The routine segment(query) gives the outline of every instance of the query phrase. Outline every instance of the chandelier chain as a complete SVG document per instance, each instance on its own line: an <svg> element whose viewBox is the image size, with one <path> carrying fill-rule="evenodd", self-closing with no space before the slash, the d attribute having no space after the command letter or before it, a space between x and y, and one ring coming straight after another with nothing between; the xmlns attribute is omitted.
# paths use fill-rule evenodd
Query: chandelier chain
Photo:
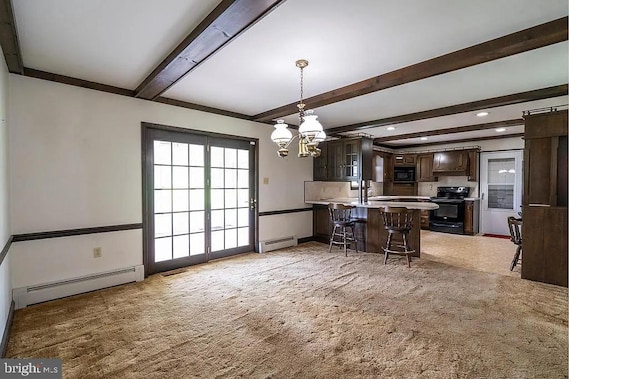
<svg viewBox="0 0 640 379"><path fill-rule="evenodd" d="M299 116L300 122L302 122L304 114L303 110L305 105L303 102L303 72L304 68L302 65L300 68L300 101L298 106L299 110Z"/></svg>

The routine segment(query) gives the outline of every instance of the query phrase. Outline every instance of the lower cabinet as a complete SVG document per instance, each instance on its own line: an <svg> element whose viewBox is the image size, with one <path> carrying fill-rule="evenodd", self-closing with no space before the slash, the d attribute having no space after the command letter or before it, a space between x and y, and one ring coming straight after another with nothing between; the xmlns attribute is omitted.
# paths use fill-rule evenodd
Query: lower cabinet
<svg viewBox="0 0 640 379"><path fill-rule="evenodd" d="M314 237L318 242L328 243L331 235L332 229L329 214L328 207L323 205L313 205L313 231Z"/></svg>
<svg viewBox="0 0 640 379"><path fill-rule="evenodd" d="M471 235L478 234L479 230L479 201L467 200L465 202L465 210L463 228L464 234Z"/></svg>
<svg viewBox="0 0 640 379"><path fill-rule="evenodd" d="M430 215L430 211L428 210L421 210L420 225L420 229L425 230L429 230Z"/></svg>
<svg viewBox="0 0 640 379"><path fill-rule="evenodd" d="M313 236L316 241L329 244L333 228L330 218L328 206L324 205L313 205ZM358 219L356 223L355 230L356 238L358 242L358 251L366 251L367 235L366 208L355 208L352 213L352 217Z"/></svg>

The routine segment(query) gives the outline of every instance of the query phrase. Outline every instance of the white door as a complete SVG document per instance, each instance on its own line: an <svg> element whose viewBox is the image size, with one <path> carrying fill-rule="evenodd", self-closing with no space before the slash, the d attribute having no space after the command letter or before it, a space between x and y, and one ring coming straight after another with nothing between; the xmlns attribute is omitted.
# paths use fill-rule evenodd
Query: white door
<svg viewBox="0 0 640 379"><path fill-rule="evenodd" d="M481 213L480 218L480 233L487 234L503 235L508 236L509 232L507 221L509 216L520 217L522 197L522 180L523 154L522 150L511 150L513 151L491 152L481 153L480 181Z"/></svg>

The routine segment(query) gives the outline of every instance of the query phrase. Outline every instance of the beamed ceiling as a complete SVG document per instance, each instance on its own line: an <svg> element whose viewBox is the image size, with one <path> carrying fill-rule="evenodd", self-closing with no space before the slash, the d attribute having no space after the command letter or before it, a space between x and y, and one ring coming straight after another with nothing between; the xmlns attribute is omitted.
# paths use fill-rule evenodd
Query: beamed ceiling
<svg viewBox="0 0 640 379"><path fill-rule="evenodd" d="M522 111L568 105L568 37L569 31L568 0L492 0L488 1L384 0L181 0L40 0L20 1L0 0L0 40L9 72L263 123L255 127L269 127L277 118L298 126L299 72L294 61L305 58L311 63L304 71L304 96L307 109L313 109L329 135L336 136L362 133L373 137L376 145L394 148L517 137L523 135ZM490 113L484 117L475 116L480 110ZM501 134L495 128L506 128Z"/></svg>

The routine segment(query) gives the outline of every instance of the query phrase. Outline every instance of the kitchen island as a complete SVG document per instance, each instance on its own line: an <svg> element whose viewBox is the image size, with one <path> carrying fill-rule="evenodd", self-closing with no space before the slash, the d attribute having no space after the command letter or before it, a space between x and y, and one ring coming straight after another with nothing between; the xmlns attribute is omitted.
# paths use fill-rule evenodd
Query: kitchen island
<svg viewBox="0 0 640 379"><path fill-rule="evenodd" d="M413 212L413 219L414 225L408 237L408 244L416 251L412 257L420 257L420 221L421 211L438 209L438 205L430 202L428 197L415 196L411 197L403 196L377 196L361 202L356 198L335 198L315 200L305 200L309 204L313 204L314 214L314 236L318 241L328 243L331 234L332 228L329 218L328 204L335 203L346 205L352 205L356 207L352 212L352 216L357 219L356 235L359 250L371 253L383 253L382 248L386 243L388 233L384 228L380 210L386 206L397 207L405 207Z"/></svg>

